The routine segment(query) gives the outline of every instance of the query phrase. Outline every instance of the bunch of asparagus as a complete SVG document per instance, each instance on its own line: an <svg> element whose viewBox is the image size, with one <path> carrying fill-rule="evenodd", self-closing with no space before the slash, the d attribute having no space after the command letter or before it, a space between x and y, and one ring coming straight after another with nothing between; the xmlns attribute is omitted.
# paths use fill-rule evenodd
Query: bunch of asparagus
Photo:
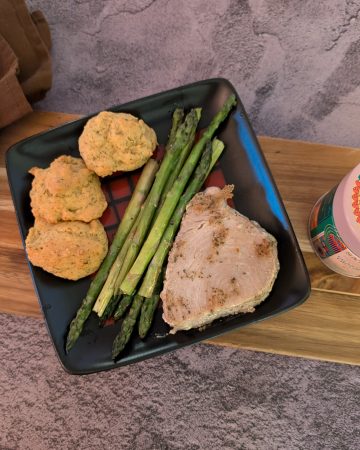
<svg viewBox="0 0 360 450"><path fill-rule="evenodd" d="M152 159L145 165L130 202L114 238L107 256L103 262L70 326L66 344L67 352L74 346L92 310L97 313L102 321L112 316L116 321L127 313L122 323L120 332L113 343L112 359L116 359L128 342L134 329L139 316L139 337L144 338L148 332L159 301L159 296L162 286L162 278L167 256L176 234L187 204L200 189L224 148L224 143L213 137L218 127L225 119L236 102L235 96L231 95L194 146L196 130L201 116L201 108L192 109L184 118L184 111L178 108L174 111L171 128L163 159L160 165Z"/></svg>

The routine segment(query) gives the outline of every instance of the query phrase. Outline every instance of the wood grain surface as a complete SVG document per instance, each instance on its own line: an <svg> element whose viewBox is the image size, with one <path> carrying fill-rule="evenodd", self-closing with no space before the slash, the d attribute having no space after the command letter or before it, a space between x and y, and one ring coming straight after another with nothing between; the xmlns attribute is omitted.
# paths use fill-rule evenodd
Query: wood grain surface
<svg viewBox="0 0 360 450"><path fill-rule="evenodd" d="M209 341L214 344L236 347L240 347L252 350L259 350L281 354L302 356L313 359L328 360L343 363L359 363L360 336L359 329L359 304L354 301L353 297L348 295L317 291L313 291L311 297L301 306L283 314L255 325L248 326L239 331L232 332Z"/></svg>
<svg viewBox="0 0 360 450"><path fill-rule="evenodd" d="M259 141L282 197L302 250L310 273L312 285L312 293L308 301L299 307L279 316L208 341L209 343L296 356L360 365L360 279L346 278L327 269L313 253L307 235L307 221L312 206L320 196L339 182L344 175L360 161L360 151L354 149L264 137L260 137ZM13 144L26 137L75 119L80 116L58 113L34 112L4 130L0 131L0 214L2 229L0 240L0 312L42 317L31 280L16 222L15 215L7 183L4 156L7 149Z"/></svg>

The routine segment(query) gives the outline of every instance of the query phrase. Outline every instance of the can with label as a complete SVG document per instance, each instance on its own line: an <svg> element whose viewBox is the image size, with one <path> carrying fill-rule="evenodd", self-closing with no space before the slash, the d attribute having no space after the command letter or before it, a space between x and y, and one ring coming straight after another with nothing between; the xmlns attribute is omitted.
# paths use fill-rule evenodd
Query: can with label
<svg viewBox="0 0 360 450"><path fill-rule="evenodd" d="M309 222L309 235L311 243L315 252L320 258L324 264L334 271L346 276L360 278L360 163L335 187L321 197L314 206L311 212Z"/></svg>

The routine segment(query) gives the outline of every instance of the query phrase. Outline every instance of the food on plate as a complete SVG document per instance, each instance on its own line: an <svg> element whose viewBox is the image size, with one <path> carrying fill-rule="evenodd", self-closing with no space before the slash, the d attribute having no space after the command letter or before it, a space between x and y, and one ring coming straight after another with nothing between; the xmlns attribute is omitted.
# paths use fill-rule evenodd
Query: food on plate
<svg viewBox="0 0 360 450"><path fill-rule="evenodd" d="M216 138L212 142L208 142L203 154L200 162L196 169L191 181L186 190L180 199L159 244L146 272L144 279L138 292L145 297L150 297L154 292L156 284L163 269L165 261L174 239L187 205L190 200L199 190L222 153L224 149L224 143Z"/></svg>
<svg viewBox="0 0 360 450"><path fill-rule="evenodd" d="M188 205L174 244L170 253L161 297L163 304L163 318L172 328L172 332L200 327L210 323L218 318L239 313L253 312L255 307L267 297L271 290L279 269L276 239L257 224L227 205L226 200L232 197L232 186L227 186L222 190L216 187L212 187L196 195Z"/></svg>
<svg viewBox="0 0 360 450"><path fill-rule="evenodd" d="M84 325L93 308L102 319L106 313L107 306L115 296L119 302L120 296L117 290L117 280L126 274L126 270L136 256L140 245L145 236L165 188L165 184L171 172L175 167L180 152L186 148L185 144L191 139L198 120L197 114L191 112L187 121L180 127L178 120L173 117L172 129L169 137L174 140L173 145L168 146L160 167L151 177L146 177L147 166L152 160L147 163L137 184L132 199L136 196L137 190L148 196L143 204L130 201L105 260L93 281L75 317L71 322L67 338L66 348L68 352L73 347L80 335ZM146 181L147 191L140 188L141 180ZM177 133L173 132L175 127L179 129ZM115 308L117 305L115 300Z"/></svg>
<svg viewBox="0 0 360 450"><path fill-rule="evenodd" d="M150 298L146 298L142 305L139 321L138 328L139 338L144 339L149 331L154 317L154 315L160 300L160 293L154 293Z"/></svg>
<svg viewBox="0 0 360 450"><path fill-rule="evenodd" d="M166 184L172 171L176 169L180 156L183 151L187 151L189 139L192 143L195 137L195 132L199 119L198 111L194 109L187 116L183 124L179 127L176 140L165 155L154 182L143 210L139 215L139 221L136 229L133 235L131 234L128 242L123 245L126 250L126 255L121 260L121 266L117 273L114 286L115 293L121 292L130 295L133 293L133 289L129 292L123 289L122 284L130 272L136 259L146 242L159 220L159 216L165 207L165 198L171 198L171 188L166 194ZM98 299L98 303L102 305L109 300L109 296L108 285L105 285ZM101 313L103 306L98 309L95 303L94 310ZM110 280L114 274L111 271ZM157 208L159 204L162 204L161 208ZM122 258L120 253L118 259Z"/></svg>
<svg viewBox="0 0 360 450"><path fill-rule="evenodd" d="M103 226L98 220L94 220L88 223L78 221L60 222L54 224L50 224L41 219L37 218L34 225L29 231L26 241L26 249L29 259L33 265L43 268L44 270L62 278L73 280L77 280L91 274L97 270L106 255L108 247L107 237Z"/></svg>
<svg viewBox="0 0 360 450"><path fill-rule="evenodd" d="M125 347L129 341L136 324L139 315L144 301L143 297L137 294L136 294L130 304L130 308L128 313L124 319L121 326L121 331L117 335L113 343L113 348L112 352L113 358L114 360L118 355Z"/></svg>
<svg viewBox="0 0 360 450"><path fill-rule="evenodd" d="M73 347L80 335L84 325L92 310L96 312L102 321L109 317L117 318L126 313L120 332L114 341L112 355L115 360L129 340L140 316L139 328L141 336L145 336L149 329L158 301L159 290L155 289L158 284L169 251L187 204L200 189L224 148L224 144L213 136L222 122L226 119L236 102L235 96L231 95L195 144L195 136L201 113L201 108L193 108L183 119L183 112L179 110L174 112L172 126L165 152L149 192L144 196L142 204L128 206L125 215L132 216L133 221L124 228L122 222L117 232L122 236L121 240L114 239L115 245L111 245L108 255L93 281L87 294L70 325L66 345L67 352Z"/></svg>
<svg viewBox="0 0 360 450"><path fill-rule="evenodd" d="M131 171L143 166L152 155L157 145L157 138L154 130L150 127L142 120L130 114L124 113L118 113L103 111L94 117L88 120L79 139L79 151L87 167L102 177L110 175L117 171Z"/></svg>
<svg viewBox="0 0 360 450"><path fill-rule="evenodd" d="M66 344L66 350L69 351L73 346L80 335L84 325L91 312L98 295L107 279L109 271L123 246L125 241L135 224L143 203L148 193L157 172L158 165L156 161L150 159L145 166L128 205L124 215L113 239L108 253L91 283L88 291L79 308L75 317L71 322Z"/></svg>
<svg viewBox="0 0 360 450"><path fill-rule="evenodd" d="M97 175L86 167L82 159L63 155L54 160L47 169L42 169L35 166L28 171L34 176L30 193L32 211L35 218L41 218L50 223L56 223L62 221L80 221L89 222L100 217L108 206Z"/></svg>
<svg viewBox="0 0 360 450"><path fill-rule="evenodd" d="M156 270L145 272L151 274L149 281L145 278L140 288L137 292L131 303L130 310L122 325L120 332L114 340L112 353L114 360L118 356L125 347L130 338L133 329L139 316L139 324L138 331L141 338L145 337L151 325L159 298L162 282L161 274L164 261L169 249L185 208L186 204L202 185L206 179L208 174L222 152L224 145L220 140L214 139L212 144L208 141L201 159L193 175L192 180L178 203L164 234L159 244L158 249L160 253L159 259L156 251L154 258L151 263L151 268ZM163 208L169 208L165 201L156 220L154 223L148 236L155 230L160 219L164 221L162 213ZM169 198L176 198L174 194L174 188L179 188L178 184L174 184L168 194ZM118 309L115 313L121 308L127 296L120 301ZM142 291L149 293L146 298ZM186 172L181 170L181 178ZM135 290L131 295L135 295Z"/></svg>

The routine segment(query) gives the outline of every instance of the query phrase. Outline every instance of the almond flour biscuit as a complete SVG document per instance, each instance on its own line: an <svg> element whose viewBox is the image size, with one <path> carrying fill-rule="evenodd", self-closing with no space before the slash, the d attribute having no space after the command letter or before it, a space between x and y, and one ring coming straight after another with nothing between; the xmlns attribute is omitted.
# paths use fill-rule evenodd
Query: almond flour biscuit
<svg viewBox="0 0 360 450"><path fill-rule="evenodd" d="M82 134L79 139L79 147L80 153L87 167L95 172L102 177L110 175L114 172L119 171L132 171L144 165L152 155L157 145L157 138L154 130L145 124L143 120L137 118L130 114L108 112L104 111L89 120L85 126Z"/></svg>
<svg viewBox="0 0 360 450"><path fill-rule="evenodd" d="M36 219L34 227L31 228L26 239L26 248L29 259L33 265L43 268L44 270L62 278L73 280L77 280L93 273L97 270L106 255L108 247L107 237L103 226L98 220L94 220L88 223L78 221L68 222L60 222L56 224L50 224L41 219Z"/></svg>
<svg viewBox="0 0 360 450"><path fill-rule="evenodd" d="M32 188L30 192L31 204L32 211L35 218L41 218L50 223L56 223L60 221L65 221L80 220L86 222L99 218L107 207L107 203L104 194L101 189L100 181L97 175L86 167L82 159L64 155L54 160L47 169L43 169L34 167L28 171L35 177L32 183Z"/></svg>

